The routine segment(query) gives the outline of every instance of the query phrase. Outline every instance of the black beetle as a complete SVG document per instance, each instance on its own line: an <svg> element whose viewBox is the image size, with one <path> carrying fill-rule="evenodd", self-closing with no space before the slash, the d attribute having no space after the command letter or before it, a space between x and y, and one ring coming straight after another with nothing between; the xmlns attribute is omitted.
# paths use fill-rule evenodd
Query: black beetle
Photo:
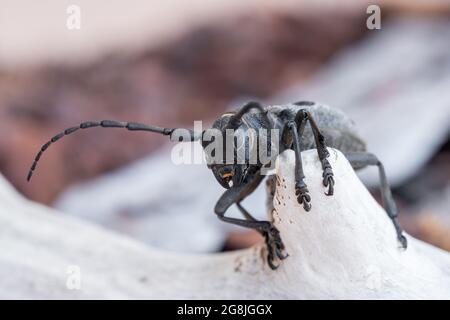
<svg viewBox="0 0 450 320"><path fill-rule="evenodd" d="M34 160L27 177L30 180L42 153L53 143L61 138L78 130L95 127L124 128L134 131L148 131L170 136L172 141L188 140L193 141L200 140L206 152L214 140L209 134L214 130L222 135L224 140L230 139L227 132L242 132L245 137L243 161L237 161L237 146L236 136L232 136L232 159L227 162L223 156L215 157L209 153L210 158L215 158L207 162L215 177L222 186L227 189L217 202L215 212L220 219L226 222L257 230L265 237L268 251L267 262L272 269L278 268L273 262L275 258L284 259L288 256L283 253L284 247L279 232L271 222L257 220L243 208L240 202L255 190L265 177L262 171L269 166L280 153L287 149L292 149L296 154L295 173L295 187L297 200L307 212L311 207L311 198L304 180L301 151L316 148L323 170L323 185L328 189L326 194L332 196L335 183L331 166L328 160L329 154L327 146L340 150L347 158L355 170L374 164L379 168L380 186L384 207L396 230L398 239L403 248L407 248L407 241L397 220L398 210L389 187L383 165L374 154L366 152L366 144L356 133L353 122L341 111L324 105L306 101L300 101L293 104L263 107L259 102L248 102L237 111L225 113L215 121L211 129L198 132L186 129L164 128L137 123L107 120L82 122L79 126L71 127L56 135L43 145ZM233 218L225 216L225 212L234 203L246 219ZM261 147L255 139L248 139L250 130L258 136L267 131L267 145ZM249 161L249 155L262 148L267 148L268 157L264 161L258 156L255 161ZM275 150L271 133L274 131L278 132Z"/></svg>

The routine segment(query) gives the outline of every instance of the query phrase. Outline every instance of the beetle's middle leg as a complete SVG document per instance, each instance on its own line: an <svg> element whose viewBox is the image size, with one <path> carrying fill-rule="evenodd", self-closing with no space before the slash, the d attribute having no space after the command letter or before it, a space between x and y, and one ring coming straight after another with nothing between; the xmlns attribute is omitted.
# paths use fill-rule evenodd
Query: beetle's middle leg
<svg viewBox="0 0 450 320"><path fill-rule="evenodd" d="M304 181L305 176L303 170L302 160L301 155L301 151L299 135L299 131L297 125L295 121L290 121L286 123L286 127L290 132L292 136L292 147L295 153L295 191L297 198L298 203L303 205L304 211L310 211L311 207L310 203L311 199L306 183ZM300 131L302 131L304 127L304 119L300 125ZM287 145L288 141L283 142ZM286 139L286 135L282 138Z"/></svg>
<svg viewBox="0 0 450 320"><path fill-rule="evenodd" d="M334 176L331 165L328 160L329 154L325 144L325 139L318 127L314 119L310 113L305 110L301 110L296 113L295 121L299 127L299 134L301 138L307 120L311 127L314 136L316 147L323 171L322 178L323 176L323 185L329 189L326 195L333 195L334 191Z"/></svg>
<svg viewBox="0 0 450 320"><path fill-rule="evenodd" d="M215 212L220 220L229 223L256 230L262 234L265 238L268 252L267 259L268 264L272 269L276 269L278 267L273 262L276 256L281 260L287 258L287 255L283 254L284 245L281 239L278 229L269 221L259 221L252 217L240 204L243 199L256 189L256 188L265 177L258 172L256 172L254 176L247 182L227 190L225 192L218 201L215 207ZM232 204L236 204L246 218L245 220L225 216L225 212Z"/></svg>

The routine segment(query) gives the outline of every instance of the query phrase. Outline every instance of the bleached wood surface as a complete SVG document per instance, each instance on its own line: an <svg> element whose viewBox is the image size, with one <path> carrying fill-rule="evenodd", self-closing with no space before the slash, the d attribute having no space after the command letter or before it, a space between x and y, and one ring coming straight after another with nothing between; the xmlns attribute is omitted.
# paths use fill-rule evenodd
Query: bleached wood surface
<svg viewBox="0 0 450 320"><path fill-rule="evenodd" d="M312 210L307 213L296 202L293 192L294 154L286 151L277 162L277 173L280 184L277 189L273 215L290 256L277 271L271 271L263 261L263 245L232 253L201 255L167 253L151 248L120 235L63 215L49 208L26 200L16 193L4 179L0 179L0 298L210 298L214 299L235 298L316 298L322 299L411 298L450 298L450 254L408 236L409 247L406 251L399 249L394 229L384 211L369 194L340 152L331 149L330 161L334 169L336 184L334 197L326 197L321 182L322 172L315 150L303 152L306 180L312 196ZM81 288L73 291L66 286L68 267L78 265L81 272Z"/></svg>

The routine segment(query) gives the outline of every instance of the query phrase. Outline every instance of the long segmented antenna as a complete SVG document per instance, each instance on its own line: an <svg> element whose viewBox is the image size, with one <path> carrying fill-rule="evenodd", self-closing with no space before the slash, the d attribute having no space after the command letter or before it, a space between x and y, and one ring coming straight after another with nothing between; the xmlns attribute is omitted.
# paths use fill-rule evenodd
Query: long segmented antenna
<svg viewBox="0 0 450 320"><path fill-rule="evenodd" d="M238 112L232 115L228 123L224 129L224 130L229 129L234 129L238 127L243 115L250 111L252 109L256 109L260 111L261 113L265 114L265 112L264 108L261 104L257 102L252 101L247 103L238 111ZM265 115L266 121L269 121L267 117L267 115Z"/></svg>
<svg viewBox="0 0 450 320"><path fill-rule="evenodd" d="M43 153L47 150L49 146L65 136L71 134L80 129L84 129L96 127L111 128L125 128L131 131L147 131L157 133L164 135L171 135L175 128L163 128L139 123L129 122L125 122L109 120L105 120L101 121L87 121L82 123L78 126L75 126L67 129L51 138L48 142L43 145L37 154L31 166L27 178L29 182ZM191 132L191 140L197 140L194 134L191 130L185 129Z"/></svg>

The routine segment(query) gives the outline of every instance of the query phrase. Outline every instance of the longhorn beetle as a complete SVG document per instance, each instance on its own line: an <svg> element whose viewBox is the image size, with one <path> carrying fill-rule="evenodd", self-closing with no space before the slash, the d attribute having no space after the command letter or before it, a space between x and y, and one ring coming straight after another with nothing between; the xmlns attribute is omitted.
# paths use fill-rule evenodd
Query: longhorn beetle
<svg viewBox="0 0 450 320"><path fill-rule="evenodd" d="M270 156L273 161L279 153L291 148L295 153L295 191L298 203L302 205L305 211L309 211L311 207L311 198L304 180L301 151L316 148L323 171L323 184L327 189L326 195L332 196L335 183L332 168L328 160L329 154L326 146L339 149L346 157L355 170L374 165L378 167L382 199L385 209L395 228L399 242L403 248L407 248L407 241L397 220L398 210L390 190L383 165L376 156L366 151L366 145L356 132L352 121L341 111L324 105L306 101L302 101L291 104L278 106L263 106L257 102L246 103L238 111L226 113L214 122L212 128L198 133L188 129L164 128L138 123L107 120L82 122L79 126L71 127L56 135L43 145L37 154L29 171L27 180L30 180L38 162L44 152L50 145L63 137L81 129L97 127L112 128L125 128L132 131L147 131L169 136L174 142L177 130L185 130L189 141L200 140L205 152L212 141L205 138L210 129L221 132L226 139L227 129L240 130L245 133L251 129L260 132L259 129L278 130L278 149ZM208 165L217 180L226 190L215 205L215 212L219 219L225 222L257 230L265 237L267 248L267 260L269 265L273 270L279 266L273 263L276 258L282 260L287 258L279 232L271 222L257 220L241 205L241 201L254 191L265 177L261 172L269 164L257 159L256 163L245 162L239 163L209 162ZM225 211L235 203L245 219L234 218L225 216ZM255 149L254 142L245 145L245 149ZM236 150L235 140L233 145Z"/></svg>

